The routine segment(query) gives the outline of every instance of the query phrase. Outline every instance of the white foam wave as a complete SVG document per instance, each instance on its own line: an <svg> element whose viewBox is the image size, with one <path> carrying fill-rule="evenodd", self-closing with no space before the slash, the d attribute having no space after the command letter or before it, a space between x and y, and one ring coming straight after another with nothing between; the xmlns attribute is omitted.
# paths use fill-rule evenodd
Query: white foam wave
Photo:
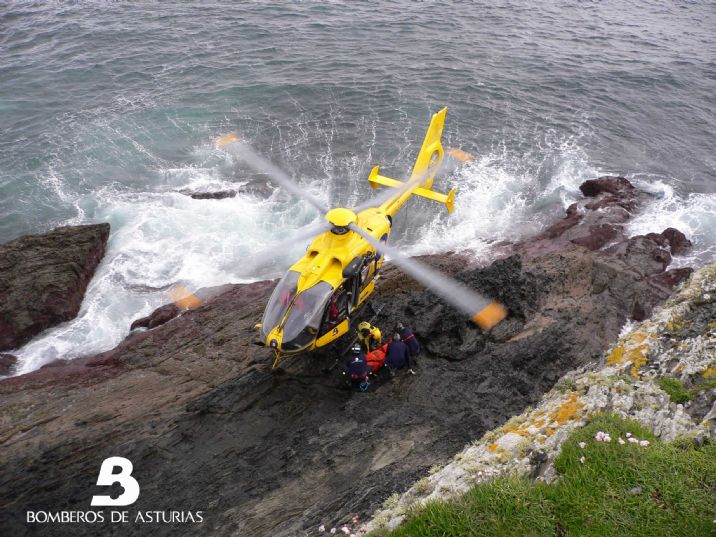
<svg viewBox="0 0 716 537"><path fill-rule="evenodd" d="M316 212L277 193L264 200L245 194L222 200L196 200L175 191L183 189L202 190L237 186L220 178L209 168L162 169L164 192L127 193L118 191L116 186L103 187L85 202L93 207L93 220L111 223L112 231L106 255L89 286L78 317L44 332L16 352L20 365L18 373L30 372L55 359L65 359L102 352L116 345L127 335L131 322L169 301L166 289L178 283L191 289L277 276L290 260L299 256L306 245L300 243L276 253L275 264L247 274L244 269L252 255L269 248L271 244L319 218Z"/></svg>
<svg viewBox="0 0 716 537"><path fill-rule="evenodd" d="M599 175L599 171L590 165L586 156L574 140L569 140L543 148L543 153L520 155L511 154L504 149L482 156L460 170L454 181L447 181L458 185L454 213L447 217L443 211L420 229L408 251L413 255L443 251L457 251L474 254L479 257L493 242L505 240L512 241L538 232L546 224L561 216L566 207L580 196L578 186L585 180Z"/></svg>
<svg viewBox="0 0 716 537"><path fill-rule="evenodd" d="M716 194L698 193L678 194L672 186L660 179L638 177L629 177L638 187L654 195L654 200L629 222L627 229L629 236L662 231L670 226L683 232L693 243L692 251L684 256L674 258L672 267L689 266L695 267L716 261Z"/></svg>

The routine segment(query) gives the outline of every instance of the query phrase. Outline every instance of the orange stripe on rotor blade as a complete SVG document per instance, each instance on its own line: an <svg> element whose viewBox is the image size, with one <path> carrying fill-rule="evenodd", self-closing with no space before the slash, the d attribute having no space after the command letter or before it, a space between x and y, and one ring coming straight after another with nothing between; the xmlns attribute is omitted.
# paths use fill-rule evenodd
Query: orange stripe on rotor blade
<svg viewBox="0 0 716 537"><path fill-rule="evenodd" d="M472 317L472 321L485 330L489 330L501 321L507 316L508 311L503 305L496 302L492 302Z"/></svg>
<svg viewBox="0 0 716 537"><path fill-rule="evenodd" d="M184 287L176 287L169 290L169 295L176 306L181 309L188 310L195 309L203 305L203 301Z"/></svg>
<svg viewBox="0 0 716 537"><path fill-rule="evenodd" d="M456 148L447 148L447 154L453 158L460 161L465 162L474 161L476 157L460 149Z"/></svg>
<svg viewBox="0 0 716 537"><path fill-rule="evenodd" d="M220 137L215 140L215 144L217 147L221 147L230 143L241 140L237 133L232 132Z"/></svg>

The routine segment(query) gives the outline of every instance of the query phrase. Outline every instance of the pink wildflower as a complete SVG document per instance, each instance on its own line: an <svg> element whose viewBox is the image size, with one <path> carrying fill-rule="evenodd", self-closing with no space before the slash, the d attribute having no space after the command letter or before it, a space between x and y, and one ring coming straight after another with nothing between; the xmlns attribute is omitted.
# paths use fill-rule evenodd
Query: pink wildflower
<svg viewBox="0 0 716 537"><path fill-rule="evenodd" d="M603 438L603 442L609 443L611 442L611 438L609 434L605 434Z"/></svg>
<svg viewBox="0 0 716 537"><path fill-rule="evenodd" d="M629 439L632 435L632 433L628 432L626 434L627 439L628 437Z"/></svg>
<svg viewBox="0 0 716 537"><path fill-rule="evenodd" d="M581 456L579 460L580 460L580 463L584 464L586 459L585 458L584 456Z"/></svg>
<svg viewBox="0 0 716 537"><path fill-rule="evenodd" d="M640 446L645 447L649 445L651 443L647 440L642 440L639 442Z"/></svg>
<svg viewBox="0 0 716 537"><path fill-rule="evenodd" d="M586 447L586 443L584 442L579 442L579 444L578 444L580 448L584 449Z"/></svg>
<svg viewBox="0 0 716 537"><path fill-rule="evenodd" d="M336 532L336 528L334 527L335 528L331 528L330 532L331 534L335 534Z"/></svg>
<svg viewBox="0 0 716 537"><path fill-rule="evenodd" d="M320 527L319 525L318 531L322 533L325 532L325 527L326 526L322 525Z"/></svg>
<svg viewBox="0 0 716 537"><path fill-rule="evenodd" d="M633 443L638 443L638 441L637 439L633 437L629 437L628 440L628 442Z"/></svg>
<svg viewBox="0 0 716 537"><path fill-rule="evenodd" d="M341 529L341 530L345 535L349 535L350 534L350 530L347 526L343 526Z"/></svg>
<svg viewBox="0 0 716 537"><path fill-rule="evenodd" d="M625 443L625 441L620 437L618 438L618 442L620 445L624 445Z"/></svg>
<svg viewBox="0 0 716 537"><path fill-rule="evenodd" d="M604 439L605 433L601 431L598 431L595 436L595 440L597 441L601 441Z"/></svg>

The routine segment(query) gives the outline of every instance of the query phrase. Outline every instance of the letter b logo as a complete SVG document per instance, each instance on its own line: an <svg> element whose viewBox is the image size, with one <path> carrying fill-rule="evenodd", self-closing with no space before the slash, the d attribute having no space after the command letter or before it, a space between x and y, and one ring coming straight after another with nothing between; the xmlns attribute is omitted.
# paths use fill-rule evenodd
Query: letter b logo
<svg viewBox="0 0 716 537"><path fill-rule="evenodd" d="M121 457L109 457L103 461L97 481L97 486L110 486L118 482L124 489L124 493L115 499L107 495L94 495L91 502L91 506L125 506L130 505L136 501L140 492L140 488L138 482L131 475L133 469L133 465L128 459ZM115 467L120 467L120 472L116 474L112 473Z"/></svg>

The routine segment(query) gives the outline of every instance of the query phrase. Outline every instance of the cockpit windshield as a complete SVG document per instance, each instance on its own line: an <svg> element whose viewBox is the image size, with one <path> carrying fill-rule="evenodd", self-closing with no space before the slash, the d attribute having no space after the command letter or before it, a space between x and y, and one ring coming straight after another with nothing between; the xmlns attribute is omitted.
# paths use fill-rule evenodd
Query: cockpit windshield
<svg viewBox="0 0 716 537"><path fill-rule="evenodd" d="M296 293L298 280L301 273L294 271L288 271L276 286L267 305L262 321L261 330L264 338L278 325L284 316Z"/></svg>
<svg viewBox="0 0 716 537"><path fill-rule="evenodd" d="M333 291L332 286L326 282L322 281L300 293L296 298L293 306L283 326L283 337L282 347L288 350L301 348L309 344L315 337L319 329L327 303Z"/></svg>

